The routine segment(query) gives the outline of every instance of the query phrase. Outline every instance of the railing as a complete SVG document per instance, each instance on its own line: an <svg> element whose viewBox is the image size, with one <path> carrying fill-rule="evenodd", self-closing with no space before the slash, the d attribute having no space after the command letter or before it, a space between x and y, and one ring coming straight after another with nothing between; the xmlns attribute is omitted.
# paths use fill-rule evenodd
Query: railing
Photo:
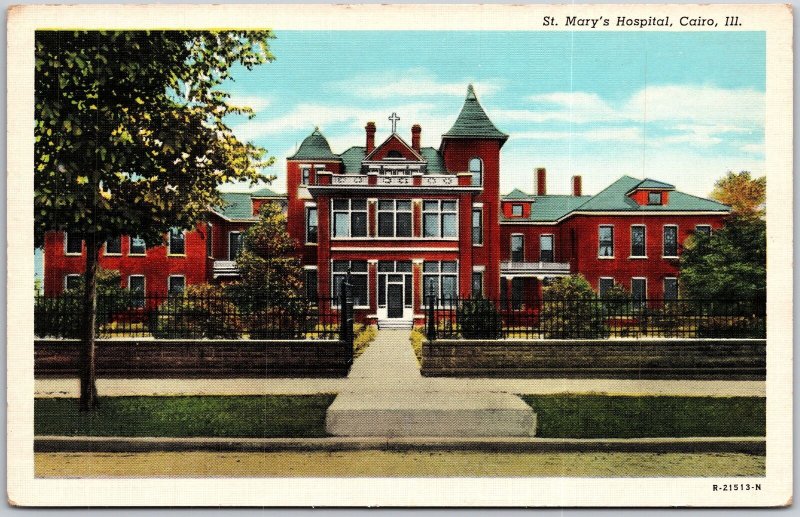
<svg viewBox="0 0 800 517"><path fill-rule="evenodd" d="M214 260L213 265L213 274L214 278L225 276L238 276L239 274L238 268L235 260Z"/></svg>
<svg viewBox="0 0 800 517"><path fill-rule="evenodd" d="M506 274L516 274L520 275L531 274L570 274L570 262L535 262L513 261L501 261L501 273Z"/></svg>
<svg viewBox="0 0 800 517"><path fill-rule="evenodd" d="M579 339L629 338L764 338L766 334L766 313L764 300L665 300L661 299L629 300L592 298L574 299L545 299L526 304L518 300L491 301L484 299L439 299L428 296L425 326L428 339Z"/></svg>
<svg viewBox="0 0 800 517"><path fill-rule="evenodd" d="M313 300L302 298L269 299L262 296L231 296L227 295L195 296L180 294L169 296L138 296L134 294L113 295L98 295L97 324L97 336L101 338L118 337L143 337L178 339L337 339L352 342L352 306L332 298ZM81 295L66 294L56 297L35 297L34 329L36 337L79 338L83 327L83 299Z"/></svg>

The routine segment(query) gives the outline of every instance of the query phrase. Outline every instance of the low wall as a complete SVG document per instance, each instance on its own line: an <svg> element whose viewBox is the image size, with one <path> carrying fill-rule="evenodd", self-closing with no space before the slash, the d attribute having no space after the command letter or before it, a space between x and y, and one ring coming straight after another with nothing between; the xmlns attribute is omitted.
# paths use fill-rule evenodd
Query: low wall
<svg viewBox="0 0 800 517"><path fill-rule="evenodd" d="M346 344L332 340L229 340L133 339L99 339L96 346L96 363L97 375L106 377L345 377L350 369L352 352ZM79 372L80 341L75 339L36 339L34 345L34 372L36 377L77 376Z"/></svg>
<svg viewBox="0 0 800 517"><path fill-rule="evenodd" d="M537 378L618 378L685 379L720 379L763 380L766 374L766 339L659 339L633 340L439 340L423 343L422 356L422 375L430 376Z"/></svg>

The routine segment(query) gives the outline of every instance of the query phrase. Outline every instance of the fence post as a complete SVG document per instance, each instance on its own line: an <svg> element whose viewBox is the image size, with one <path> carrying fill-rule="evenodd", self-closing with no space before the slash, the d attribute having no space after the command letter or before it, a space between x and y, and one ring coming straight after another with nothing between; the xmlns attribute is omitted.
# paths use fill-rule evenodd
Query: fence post
<svg viewBox="0 0 800 517"><path fill-rule="evenodd" d="M433 293L428 296L427 323L427 327L426 336L429 342L433 342L436 338L436 332L435 309L436 297Z"/></svg>
<svg viewBox="0 0 800 517"><path fill-rule="evenodd" d="M341 281L340 292L340 340L347 346L349 353L349 361L352 362L353 347L354 343L353 326L353 303L351 277L349 268L346 277Z"/></svg>

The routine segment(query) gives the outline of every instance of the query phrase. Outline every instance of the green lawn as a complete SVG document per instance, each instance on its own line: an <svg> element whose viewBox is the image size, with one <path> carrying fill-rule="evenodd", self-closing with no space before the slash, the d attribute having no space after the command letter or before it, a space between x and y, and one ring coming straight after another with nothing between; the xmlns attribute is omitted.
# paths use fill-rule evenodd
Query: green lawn
<svg viewBox="0 0 800 517"><path fill-rule="evenodd" d="M766 436L766 399L759 397L688 397L654 396L560 395L521 395L537 414L537 436L555 438L599 438L672 437L711 436Z"/></svg>
<svg viewBox="0 0 800 517"><path fill-rule="evenodd" d="M36 435L56 435L198 437L314 437L325 436L325 413L335 396L329 395L287 396L270 395L264 396L110 397L102 397L97 412L85 414L78 411L78 399L55 398L34 400L34 429Z"/></svg>

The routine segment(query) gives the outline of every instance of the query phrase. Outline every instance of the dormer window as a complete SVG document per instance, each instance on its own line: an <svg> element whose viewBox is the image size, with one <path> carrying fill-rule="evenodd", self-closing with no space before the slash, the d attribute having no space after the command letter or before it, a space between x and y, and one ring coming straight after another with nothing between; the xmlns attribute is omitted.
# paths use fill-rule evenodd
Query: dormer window
<svg viewBox="0 0 800 517"><path fill-rule="evenodd" d="M517 217L522 217L523 215L523 206L520 204L516 204L512 205L512 216Z"/></svg>
<svg viewBox="0 0 800 517"><path fill-rule="evenodd" d="M652 191L648 193L648 205L661 205L662 203L662 193L659 191Z"/></svg>

